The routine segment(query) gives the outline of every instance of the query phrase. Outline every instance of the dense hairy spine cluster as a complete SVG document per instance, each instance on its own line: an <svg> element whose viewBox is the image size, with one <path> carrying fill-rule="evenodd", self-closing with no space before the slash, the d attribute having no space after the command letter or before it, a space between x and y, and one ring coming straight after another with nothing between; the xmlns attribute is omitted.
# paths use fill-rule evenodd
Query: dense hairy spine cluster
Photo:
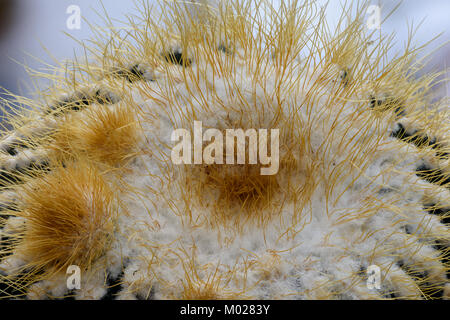
<svg viewBox="0 0 450 320"><path fill-rule="evenodd" d="M18 274L27 274L25 278L20 279L20 286L14 289L19 291L41 279L51 279L58 274L65 273L69 266L76 265L84 271L88 271L110 246L117 217L118 204L110 187L103 177L101 172L91 165L79 158L77 163L68 163L51 166L51 172L37 177L26 177L26 182L16 190L22 200L18 207L8 211L14 216L9 218L7 224L3 231L12 240L11 244L4 249L5 253L23 257L25 264L15 267L9 264L8 259L3 260L1 268L6 269L10 275L4 278L13 283Z"/></svg>
<svg viewBox="0 0 450 320"><path fill-rule="evenodd" d="M133 104L124 102L112 108L106 107L88 109L84 114L75 114L67 116L63 125L58 128L49 144L48 149L54 149L57 158L78 157L83 156L103 164L114 166L119 166L124 164L128 160L132 159L136 153L140 137L137 121Z"/></svg>
<svg viewBox="0 0 450 320"><path fill-rule="evenodd" d="M362 20L367 4L346 7L336 30L328 25L323 10L313 1L284 3L277 10L265 1L224 2L213 8L200 4L171 3L163 8L158 19L145 1L141 3L142 18L130 17L126 36L113 28L95 30L98 44L86 48L93 60L77 62L66 77L53 76L54 88L42 93L42 104L34 111L21 110L11 123L15 127L0 140L1 200L0 296L57 297L72 295L79 299L117 298L122 299L245 299L388 299L449 298L449 289L450 131L448 100L433 100L433 88L440 74L414 75L424 62L417 59L417 50L409 44L404 53L387 62L389 41L367 33ZM183 127L192 132L194 121L202 121L204 128L227 129L280 129L280 167L274 176L260 176L261 164L192 164L174 165L171 159L171 131ZM76 264L83 269L82 290L70 292L65 288L65 268ZM367 288L367 267L379 265L383 277L380 290ZM17 103L31 107L38 104L16 96Z"/></svg>

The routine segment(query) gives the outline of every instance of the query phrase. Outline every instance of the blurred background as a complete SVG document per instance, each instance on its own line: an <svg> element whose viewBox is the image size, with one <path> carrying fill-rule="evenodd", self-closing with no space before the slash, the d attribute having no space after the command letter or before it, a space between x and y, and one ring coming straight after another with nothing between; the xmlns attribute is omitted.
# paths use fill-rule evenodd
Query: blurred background
<svg viewBox="0 0 450 320"><path fill-rule="evenodd" d="M43 66L43 62L53 64L53 59L66 60L82 53L78 44L62 32L66 32L76 39L85 40L89 38L91 33L87 22L82 20L79 28L72 29L68 27L67 20L72 15L66 12L71 5L76 5L80 8L82 19L102 25L101 18L104 7L112 19L124 20L124 14L136 13L134 0L103 0L102 2L89 0L0 0L0 87L5 89L15 94L32 97L34 88L33 84L22 64L27 65L34 69L38 69ZM396 12L380 27L383 33L396 32L396 48L401 51L408 36L408 27L413 21L415 26L423 22L415 38L418 43L425 43L440 33L444 32L440 39L434 42L428 49L435 49L450 40L450 21L449 17L450 9L450 0L425 1L421 0L404 0ZM433 60L430 66L433 70L443 70L450 66L450 47L448 43L433 54ZM395 0L372 0L373 4L381 5L383 17L400 1ZM332 0L329 4L328 14L330 21L337 19L340 12L340 0ZM449 86L440 94L448 96ZM3 89L0 95L5 97ZM325 4L325 0L317 0ZM38 61L32 57L43 60Z"/></svg>

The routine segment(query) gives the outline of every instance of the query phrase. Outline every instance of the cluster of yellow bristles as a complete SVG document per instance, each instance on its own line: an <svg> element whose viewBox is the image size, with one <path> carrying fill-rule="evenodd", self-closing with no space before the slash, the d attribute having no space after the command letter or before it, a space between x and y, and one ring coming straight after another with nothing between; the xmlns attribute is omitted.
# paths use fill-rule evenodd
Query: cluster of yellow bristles
<svg viewBox="0 0 450 320"><path fill-rule="evenodd" d="M449 101L432 102L432 90L441 75L433 73L414 80L412 75L423 66L416 49L408 46L402 56L385 62L391 39L379 39L365 29L364 16L368 3L347 6L335 31L327 24L323 9L314 1L288 1L276 9L266 1L227 1L214 8L198 3L164 2L159 20L145 1L139 4L142 17L130 17L125 36L114 27L93 29L98 38L86 50L90 58L74 64L73 71L59 66L55 75L33 74L54 80L50 90L40 91L41 105L18 96L13 106L21 110L0 142L1 196L3 207L0 216L2 243L0 250L0 297L11 298L29 294L35 284L63 280L68 266L76 265L93 279L103 270L100 282L83 276L85 287L106 285L112 264L122 273L120 298L232 299L251 298L370 298L389 299L449 297L450 289L448 284L450 235L448 225L450 202L449 111L435 112ZM204 128L229 129L280 129L279 172L272 176L260 176L261 165L173 165L170 156L170 130L182 128L192 129L193 121L203 121ZM366 287L368 265L379 265L384 275L382 289L372 291ZM94 291L84 292L81 298L100 298ZM49 288L43 295L53 297L60 291ZM413 199L415 193L422 195L421 200Z"/></svg>

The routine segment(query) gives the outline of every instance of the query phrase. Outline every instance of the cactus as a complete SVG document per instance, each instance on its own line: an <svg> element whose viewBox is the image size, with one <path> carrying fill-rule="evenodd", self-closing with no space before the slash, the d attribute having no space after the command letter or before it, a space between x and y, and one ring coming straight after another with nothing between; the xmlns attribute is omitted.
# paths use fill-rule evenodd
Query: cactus
<svg viewBox="0 0 450 320"><path fill-rule="evenodd" d="M14 128L3 135L0 142L1 200L0 296L4 298L149 299L433 299L450 297L449 250L450 182L448 100L434 100L432 88L441 74L414 75L424 65L411 41L403 53L388 60L389 39L378 39L365 28L363 17L368 3L345 6L337 30L330 30L321 8L313 1L283 3L278 11L265 1L222 2L214 7L203 4L165 3L159 18L144 0L140 7L141 17L130 17L126 36L113 28L97 30L97 39L85 48L90 57L74 63L70 70L60 67L52 74L53 86L33 102L16 96L17 103L26 106L11 121ZM225 132L229 129L279 129L279 169L275 175L260 175L265 164L233 164L207 163L175 165L171 159L173 131L181 127L193 132L195 121L202 121L203 127ZM66 269L73 264L81 269L81 289L68 289ZM373 265L380 269L380 285L371 288L367 285Z"/></svg>

